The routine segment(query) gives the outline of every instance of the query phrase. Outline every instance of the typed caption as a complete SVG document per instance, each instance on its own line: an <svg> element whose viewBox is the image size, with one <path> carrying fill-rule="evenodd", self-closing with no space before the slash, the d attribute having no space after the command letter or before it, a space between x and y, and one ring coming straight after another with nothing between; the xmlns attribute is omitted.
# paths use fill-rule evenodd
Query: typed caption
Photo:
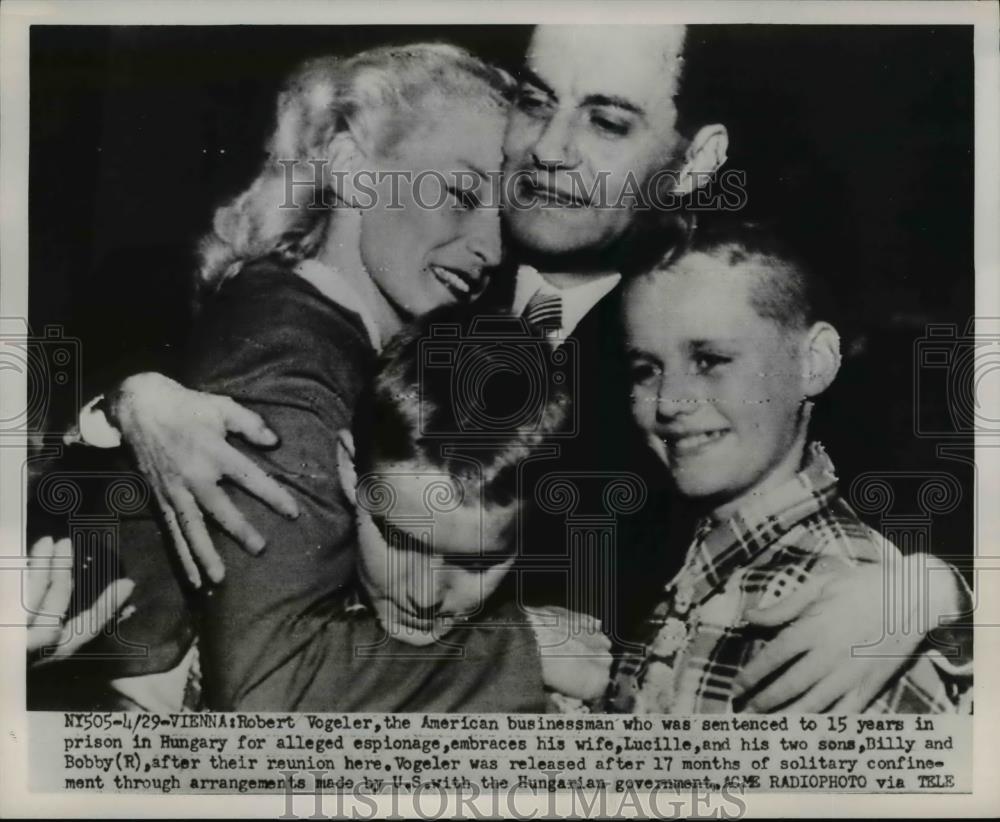
<svg viewBox="0 0 1000 822"><path fill-rule="evenodd" d="M30 714L32 790L41 792L176 793L378 793L429 790L526 791L721 791L906 793L971 791L971 716L832 716L828 715L653 717L592 715L274 714L140 714L51 712Z"/></svg>

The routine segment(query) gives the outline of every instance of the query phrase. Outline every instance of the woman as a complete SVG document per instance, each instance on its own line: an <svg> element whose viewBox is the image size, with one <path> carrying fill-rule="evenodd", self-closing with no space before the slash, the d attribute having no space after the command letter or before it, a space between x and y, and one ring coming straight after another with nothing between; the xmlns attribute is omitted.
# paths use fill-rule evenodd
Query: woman
<svg viewBox="0 0 1000 822"><path fill-rule="evenodd" d="M442 683L440 655L432 650L407 660L373 659L365 665L404 665L435 685L415 694L373 694L371 699L331 692L332 672L350 662L352 655L323 644L324 625L354 573L354 520L339 485L336 461L338 432L351 426L357 404L370 383L377 349L410 318L445 304L471 300L484 288L486 269L500 262L499 211L479 206L490 198L491 175L498 171L511 79L459 49L440 44L375 49L345 60L323 59L306 65L279 98L277 124L262 171L246 191L216 213L214 234L203 242L201 277L206 293L182 376L185 386L226 396L265 416L281 442L265 456L266 471L284 487L279 504L293 520L244 495L229 503L212 483L222 526L247 518L254 530L248 541L273 549L255 558L220 540L227 579L204 596L200 649L208 706L216 709L353 710L540 710L544 707L538 654L527 631L499 631L466 646L468 652ZM125 382L107 404L110 418L126 433L147 410L144 401L162 409L164 395L149 386L167 384L162 376L140 375ZM197 522L160 495L171 536L197 544ZM171 664L184 649L190 631L159 626L149 645L171 644ZM155 549L137 533L122 532L127 568ZM159 455L139 451L139 465L155 478ZM140 575L133 599L141 610L145 584ZM144 591L170 582L147 574ZM407 183L419 176L425 182L418 190ZM197 571L189 556L184 562L191 576ZM257 442L269 439L257 428Z"/></svg>

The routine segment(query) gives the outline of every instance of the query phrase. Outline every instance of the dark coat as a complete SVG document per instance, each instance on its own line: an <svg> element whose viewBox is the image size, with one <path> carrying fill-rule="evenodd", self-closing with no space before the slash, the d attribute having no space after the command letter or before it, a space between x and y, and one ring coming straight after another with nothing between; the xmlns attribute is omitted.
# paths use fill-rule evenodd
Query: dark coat
<svg viewBox="0 0 1000 822"><path fill-rule="evenodd" d="M633 633L632 624L647 612L664 582L672 577L683 558L684 540L669 539L679 526L679 518L668 515L670 492L666 471L644 442L631 418L631 385L621 320L622 284L618 285L587 313L560 348L576 361L569 387L575 409L567 436L558 439L559 456L526 464L522 477L526 486L523 496L534 503L526 509L519 532L519 577L523 598L531 603L555 603L602 618L605 631L620 645ZM508 309L513 299L514 270L499 271L483 306L486 312ZM561 479L576 489L575 505L557 491ZM679 545L679 555L669 547Z"/></svg>

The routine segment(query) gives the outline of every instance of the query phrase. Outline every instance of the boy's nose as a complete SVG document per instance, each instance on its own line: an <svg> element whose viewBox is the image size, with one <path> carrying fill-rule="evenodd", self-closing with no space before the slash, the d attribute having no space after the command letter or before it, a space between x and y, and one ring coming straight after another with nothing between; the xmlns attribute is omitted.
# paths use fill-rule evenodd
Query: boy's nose
<svg viewBox="0 0 1000 822"><path fill-rule="evenodd" d="M669 378L665 376L661 383L657 396L656 413L660 421L695 411L704 400L695 382L685 375L676 375Z"/></svg>
<svg viewBox="0 0 1000 822"><path fill-rule="evenodd" d="M410 598L409 603L409 608L416 617L421 620L432 621L440 615L443 604L443 599L426 605L419 604L417 600Z"/></svg>
<svg viewBox="0 0 1000 822"><path fill-rule="evenodd" d="M428 568L412 577L407 593L407 605L414 615L421 619L431 620L439 616L444 604L445 594L444 588L435 577L432 570Z"/></svg>

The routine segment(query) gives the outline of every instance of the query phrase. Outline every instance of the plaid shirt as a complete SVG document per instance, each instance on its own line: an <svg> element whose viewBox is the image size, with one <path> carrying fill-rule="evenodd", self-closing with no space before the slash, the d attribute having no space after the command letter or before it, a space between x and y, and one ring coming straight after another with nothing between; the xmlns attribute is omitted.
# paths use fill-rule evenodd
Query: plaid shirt
<svg viewBox="0 0 1000 822"><path fill-rule="evenodd" d="M818 443L811 444L802 470L791 481L751 501L726 521L704 520L699 526L682 570L664 589L664 596L647 621L644 654L621 659L609 689L607 710L620 712L693 714L733 712L733 681L740 670L766 643L760 630L746 624L741 617L747 608L768 607L838 561L848 568L865 563L885 563L899 560L898 548L861 522L854 512L839 496L833 464ZM917 656L903 673L897 675L868 707L865 712L923 713L960 711L971 708L970 666L956 667L934 650Z"/></svg>

